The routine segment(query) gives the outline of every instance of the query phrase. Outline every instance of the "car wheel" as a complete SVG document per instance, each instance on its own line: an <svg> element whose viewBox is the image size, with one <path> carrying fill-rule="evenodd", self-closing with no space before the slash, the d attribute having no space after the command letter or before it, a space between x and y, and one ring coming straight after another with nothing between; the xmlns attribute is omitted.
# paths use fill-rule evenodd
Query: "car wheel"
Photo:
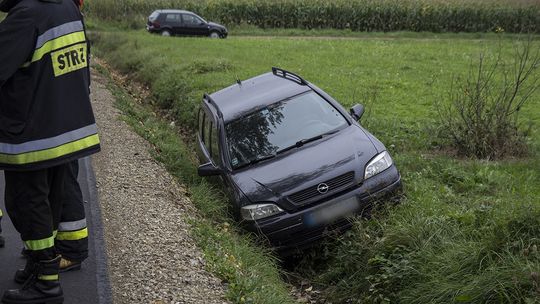
<svg viewBox="0 0 540 304"><path fill-rule="evenodd" d="M212 38L220 38L220 34L218 32L214 31L211 31L209 37Z"/></svg>
<svg viewBox="0 0 540 304"><path fill-rule="evenodd" d="M171 32L168 30L163 30L161 33L162 36L166 36L167 37L171 36Z"/></svg>

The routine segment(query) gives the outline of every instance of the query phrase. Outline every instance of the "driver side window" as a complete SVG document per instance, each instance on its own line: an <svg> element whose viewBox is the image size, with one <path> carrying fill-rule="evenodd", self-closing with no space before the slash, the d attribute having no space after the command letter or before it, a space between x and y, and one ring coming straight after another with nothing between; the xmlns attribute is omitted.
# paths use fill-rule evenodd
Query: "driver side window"
<svg viewBox="0 0 540 304"><path fill-rule="evenodd" d="M211 126L211 133L210 137L211 147L211 154L212 158L216 165L220 166L222 165L220 156L219 141L219 135L217 125L212 123Z"/></svg>
<svg viewBox="0 0 540 304"><path fill-rule="evenodd" d="M197 25L203 22L202 21L202 20L193 15L185 14L183 14L182 17L184 25Z"/></svg>

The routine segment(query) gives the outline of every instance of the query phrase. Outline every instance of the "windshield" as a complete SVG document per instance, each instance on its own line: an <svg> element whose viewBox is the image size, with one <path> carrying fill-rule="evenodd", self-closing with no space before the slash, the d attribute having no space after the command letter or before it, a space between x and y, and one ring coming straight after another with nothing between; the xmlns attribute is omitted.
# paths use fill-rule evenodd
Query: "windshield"
<svg viewBox="0 0 540 304"><path fill-rule="evenodd" d="M314 92L309 92L274 104L226 124L225 128L231 164L234 169L274 156L278 151L283 151L302 144L307 140L320 139L315 137L336 131L348 126L347 120L342 116L340 112L324 99Z"/></svg>

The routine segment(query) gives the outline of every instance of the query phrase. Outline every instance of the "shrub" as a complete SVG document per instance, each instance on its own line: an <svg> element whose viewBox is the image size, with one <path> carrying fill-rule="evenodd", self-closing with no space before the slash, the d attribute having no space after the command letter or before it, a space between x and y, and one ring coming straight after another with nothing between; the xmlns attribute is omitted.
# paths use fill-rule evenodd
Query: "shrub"
<svg viewBox="0 0 540 304"><path fill-rule="evenodd" d="M460 155L482 159L496 159L510 155L517 156L526 154L527 150L526 140L527 132L520 131L518 118L522 107L540 85L540 80L537 72L540 67L540 50L532 47L531 37L525 42L521 42L516 45L514 55L510 63L505 62L499 48L492 65L487 63L485 54L480 55L478 63L470 67L469 74L465 77L456 78L450 90L450 101L447 106L443 105L438 107L441 130L440 134Z"/></svg>

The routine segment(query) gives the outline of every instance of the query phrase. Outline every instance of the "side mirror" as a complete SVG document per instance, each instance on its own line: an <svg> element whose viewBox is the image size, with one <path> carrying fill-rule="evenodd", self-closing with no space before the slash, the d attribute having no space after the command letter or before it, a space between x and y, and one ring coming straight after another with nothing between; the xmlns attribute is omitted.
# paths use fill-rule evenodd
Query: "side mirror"
<svg viewBox="0 0 540 304"><path fill-rule="evenodd" d="M213 165L211 162L208 162L198 167L198 175L201 176L211 176L220 175L222 172L222 170Z"/></svg>
<svg viewBox="0 0 540 304"><path fill-rule="evenodd" d="M360 104L356 104L350 109L350 113L353 118L357 121L360 120L360 119L364 113L364 106Z"/></svg>

